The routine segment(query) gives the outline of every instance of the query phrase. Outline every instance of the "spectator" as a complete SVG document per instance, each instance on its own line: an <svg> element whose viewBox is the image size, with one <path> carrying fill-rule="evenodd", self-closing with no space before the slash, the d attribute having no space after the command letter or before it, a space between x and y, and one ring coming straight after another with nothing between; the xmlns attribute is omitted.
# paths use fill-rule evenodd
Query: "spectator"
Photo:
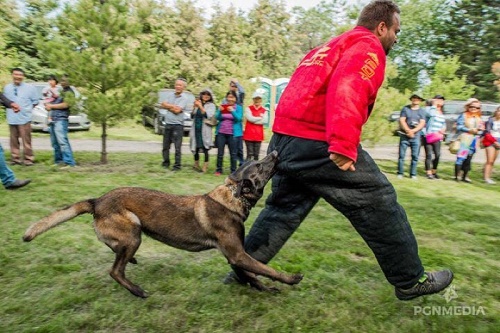
<svg viewBox="0 0 500 333"><path fill-rule="evenodd" d="M243 116L243 111L240 105L236 104L237 96L234 91L228 91L225 99L228 104L221 104L220 109L216 113L216 118L219 122L216 128L216 143L218 151L217 154L217 163L215 175L220 175L223 171L223 160L225 147L228 145L230 157L230 167L231 173L236 170L237 162L237 156L236 158L237 148L235 137L242 137L242 130L241 123Z"/></svg>
<svg viewBox="0 0 500 333"><path fill-rule="evenodd" d="M4 187L8 190L14 190L25 186L32 181L28 179L26 180L22 180L16 179L14 172L9 168L6 162L2 145L0 143L0 179ZM0 93L0 103L6 107L11 109L15 112L18 112L20 110L20 106L16 103L14 103L6 98L4 95Z"/></svg>
<svg viewBox="0 0 500 333"><path fill-rule="evenodd" d="M31 85L24 82L25 74L21 68L15 68L11 71L13 82L8 84L4 87L4 94L6 98L12 101L20 106L20 110L15 111L11 108L7 108L7 121L9 125L10 137L11 164L23 164L27 166L33 165L35 158L32 147L31 124L31 118L33 107L39 103L39 99L35 88ZM21 160L20 145L20 140L22 140L23 145L24 161Z"/></svg>
<svg viewBox="0 0 500 333"><path fill-rule="evenodd" d="M54 152L54 161L56 166L61 166L62 168L75 167L76 165L68 136L68 121L71 107L75 104L75 93L71 87L67 76L63 76L61 79L61 84L62 90L59 97L53 102L45 106L46 108L51 114L52 121L49 125L49 130L51 142Z"/></svg>
<svg viewBox="0 0 500 333"><path fill-rule="evenodd" d="M177 171L181 169L181 151L183 134L184 130L183 126L184 122L184 112L188 110L189 98L183 93L187 86L187 83L185 79L180 78L175 81L174 91L167 96L165 101L162 100L161 107L167 110L165 118L165 126L163 138L163 150L162 148L163 159L162 166L165 168L169 168L170 164L170 147L173 142L175 151L175 162L172 170Z"/></svg>
<svg viewBox="0 0 500 333"><path fill-rule="evenodd" d="M492 174L494 164L499 154L500 150L500 105L495 111L492 117L489 118L487 122L485 127L487 132L495 141L489 144L485 145L486 161L484 168L484 181L488 184L495 184L496 182L492 180L491 176Z"/></svg>
<svg viewBox="0 0 500 333"><path fill-rule="evenodd" d="M464 104L464 112L460 114L457 120L457 132L459 133L460 147L457 153L457 159L455 165L455 180L457 181L461 180L468 183L472 183L471 179L467 176L471 168L471 160L476 151L479 137L484 129L484 124L481 118L481 105L479 100L475 98L471 98Z"/></svg>
<svg viewBox="0 0 500 333"><path fill-rule="evenodd" d="M267 263L275 256L300 225L321 197L347 217L374 253L387 279L395 288L396 295L401 301L441 291L451 283L453 276L452 271L425 272L419 257L417 243L404 210L398 203L395 190L373 160L359 144L363 124L367 121L376 99L377 92L384 80L386 56L397 41L396 35L400 30L400 10L392 0L374 0L364 7L355 28L336 37L308 53L299 64L281 98L277 109L269 151L277 150L279 154L277 171L272 180L272 192L268 197L264 208L257 218L244 242L245 251L260 262ZM245 283L249 277L239 273ZM227 277L226 282L231 281L232 276Z"/></svg>
<svg viewBox="0 0 500 333"><path fill-rule="evenodd" d="M243 102L244 104L245 93L244 89L238 81L238 80L234 78L230 80L229 86L229 90L235 92L237 99L236 104L244 108ZM237 160L240 167L244 163L243 136L235 136L234 138L237 150L236 155ZM237 124L242 127L236 132L243 133L243 120ZM227 104L226 99L223 99L222 104Z"/></svg>
<svg viewBox="0 0 500 333"><path fill-rule="evenodd" d="M193 120L193 124L190 130L190 148L194 155L194 169L206 173L208 168L209 156L208 151L213 145L213 126L215 125L212 121L215 117L216 107L214 103L213 94L210 89L205 89L200 92L199 97L195 101L193 110L191 116ZM199 156L200 150L204 155L204 160L203 167L200 169Z"/></svg>
<svg viewBox="0 0 500 333"><path fill-rule="evenodd" d="M410 98L411 104L404 106L401 112L399 122L402 130L400 134L398 169L398 178L403 178L404 172L404 160L408 146L411 150L410 177L412 179L417 179L417 165L419 156L421 137L420 139L421 131L425 125L425 111L420 107L420 103L424 100L419 95L413 94Z"/></svg>
<svg viewBox="0 0 500 333"><path fill-rule="evenodd" d="M252 160L259 160L259 155L261 144L264 139L264 132L263 125L267 120L267 110L262 105L263 97L261 93L255 92L252 97L253 104L247 107L245 113L246 123L243 138L246 144L247 156L247 161Z"/></svg>
<svg viewBox="0 0 500 333"><path fill-rule="evenodd" d="M425 111L426 120L425 135L422 140L424 142L425 156L425 165L426 175L428 179L433 180L440 179L437 173L440 158L441 148L441 143L446 129L446 125L443 113L443 107L445 98L441 95L437 95L431 100L432 105L426 108ZM436 141L430 142L432 135L436 135L436 137L441 137L441 139L436 139ZM434 159L431 158L434 153Z"/></svg>

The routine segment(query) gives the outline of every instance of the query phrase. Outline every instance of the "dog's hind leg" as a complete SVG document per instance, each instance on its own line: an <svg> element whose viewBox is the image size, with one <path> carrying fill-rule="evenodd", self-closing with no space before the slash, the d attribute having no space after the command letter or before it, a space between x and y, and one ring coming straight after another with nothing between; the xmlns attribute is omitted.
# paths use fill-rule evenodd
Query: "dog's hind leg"
<svg viewBox="0 0 500 333"><path fill-rule="evenodd" d="M134 257L128 261L130 262L128 263L134 264L138 264L138 263L135 257ZM114 253L115 251L110 245L106 244Z"/></svg>
<svg viewBox="0 0 500 333"><path fill-rule="evenodd" d="M97 236L102 241L115 252L115 260L109 275L116 281L136 296L144 298L148 296L139 286L134 284L125 277L125 270L127 263L135 261L134 256L141 243L141 230L140 226L132 222L121 214L115 214L104 219L96 217L94 225Z"/></svg>
<svg viewBox="0 0 500 333"><path fill-rule="evenodd" d="M110 272L110 276L114 279L121 285L127 289L136 296L144 298L149 297L140 286L134 284L129 280L125 276L125 268L127 264L132 258L140 243L134 248L130 247L124 247L116 253L115 261Z"/></svg>

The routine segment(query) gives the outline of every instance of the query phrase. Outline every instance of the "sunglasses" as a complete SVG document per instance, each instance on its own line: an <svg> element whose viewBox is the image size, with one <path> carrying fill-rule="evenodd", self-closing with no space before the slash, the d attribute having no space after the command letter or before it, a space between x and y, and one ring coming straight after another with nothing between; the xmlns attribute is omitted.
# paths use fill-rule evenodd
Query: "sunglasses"
<svg viewBox="0 0 500 333"><path fill-rule="evenodd" d="M482 107L470 106L469 105L469 109L476 109L480 110L481 108Z"/></svg>

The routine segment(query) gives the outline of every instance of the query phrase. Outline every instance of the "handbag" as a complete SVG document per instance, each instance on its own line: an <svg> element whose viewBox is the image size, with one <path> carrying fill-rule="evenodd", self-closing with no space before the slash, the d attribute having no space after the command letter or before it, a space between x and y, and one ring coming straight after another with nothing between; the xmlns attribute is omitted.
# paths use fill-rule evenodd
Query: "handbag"
<svg viewBox="0 0 500 333"><path fill-rule="evenodd" d="M492 145L497 141L495 137L493 137L490 133L486 133L481 140L481 147L484 148L488 147Z"/></svg>
<svg viewBox="0 0 500 333"><path fill-rule="evenodd" d="M450 142L449 146L449 150L451 154L457 154L460 148L461 141L458 139L455 140Z"/></svg>
<svg viewBox="0 0 500 333"><path fill-rule="evenodd" d="M426 133L425 138L427 143L430 144L443 140L444 136L442 133L436 132Z"/></svg>
<svg viewBox="0 0 500 333"><path fill-rule="evenodd" d="M209 118L204 118L203 120L204 124L205 124L212 127L217 125L217 118L216 120L215 116L213 116Z"/></svg>

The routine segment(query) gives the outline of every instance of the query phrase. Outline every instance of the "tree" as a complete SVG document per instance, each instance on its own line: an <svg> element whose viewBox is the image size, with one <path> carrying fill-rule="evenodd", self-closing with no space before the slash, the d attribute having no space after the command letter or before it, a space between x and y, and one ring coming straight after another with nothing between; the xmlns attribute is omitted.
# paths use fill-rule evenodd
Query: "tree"
<svg viewBox="0 0 500 333"><path fill-rule="evenodd" d="M45 80L48 75L53 73L54 71L49 65L44 55L37 46L41 42L45 42L50 38L52 31L51 27L53 19L48 16L58 8L58 4L56 0L33 0L24 2L24 14L10 26L6 33L6 48L11 51L17 54L18 61L16 65L23 68L26 73L26 78L34 80Z"/></svg>
<svg viewBox="0 0 500 333"><path fill-rule="evenodd" d="M8 0L0 0L0 17L3 17L0 21L0 85L1 87L9 81L11 77L10 73L10 69L14 67L16 63L16 55L15 50L9 49L7 47L7 41L6 36L7 32L12 25L16 24L19 18L17 14L17 10L14 1Z"/></svg>
<svg viewBox="0 0 500 333"><path fill-rule="evenodd" d="M228 90L228 83L231 78L237 78L248 92L251 85L249 80L254 77L268 75L263 69L263 65L255 60L255 54L257 47L257 40L253 38L249 38L247 34L251 29L249 23L241 12L237 12L234 6L230 6L225 12L220 6L213 6L214 13L209 21L208 32L210 36L209 40L212 46L212 60L213 72L209 78L209 81L216 94L222 98Z"/></svg>
<svg viewBox="0 0 500 333"><path fill-rule="evenodd" d="M441 3L436 12L436 18L431 33L439 37L435 45L435 54L442 56L458 55L461 65L456 74L466 76L467 82L475 87L475 96L482 100L493 100L497 98L494 83L494 76L490 68L500 57L500 49L498 45L498 36L500 36L500 27L498 23L500 18L500 2L496 0L461 0L459 1L446 1Z"/></svg>
<svg viewBox="0 0 500 333"><path fill-rule="evenodd" d="M436 94L440 94L444 96L448 99L453 99L464 100L470 98L474 93L474 86L468 85L465 76L457 77L457 72L460 67L459 56L453 56L451 57L446 57L439 60L436 64L435 69L435 73L431 78L431 83L423 88L423 94L426 96L432 96Z"/></svg>
<svg viewBox="0 0 500 333"><path fill-rule="evenodd" d="M334 36L338 35L344 31L346 26L350 27L352 23L348 18L345 0L332 0L329 2L322 0L317 6L306 9L302 7L294 7L292 10L294 25L294 37L298 43L302 54L305 54L314 48L328 41Z"/></svg>
<svg viewBox="0 0 500 333"><path fill-rule="evenodd" d="M145 103L152 101L151 93L157 90L156 76L160 71L162 64L156 53L140 39L142 26L139 19L137 9L131 2L118 0L81 0L74 4L68 5L57 19L58 30L54 32L54 38L46 43L38 43L39 48L46 52L51 63L63 72L69 74L72 83L80 88L86 97L85 108L90 120L99 124L102 129L101 140L102 138L101 163L107 163L107 152L106 148L107 128L125 119L134 117Z"/></svg>
<svg viewBox="0 0 500 333"><path fill-rule="evenodd" d="M246 38L256 41L257 46L254 52L254 57L256 61L261 63L265 74L269 77L274 78L292 75L291 74L303 55L302 53L292 38L293 30L293 26L291 23L291 16L286 10L285 2L282 0L259 0L256 6L250 10L248 15L250 27L250 32Z"/></svg>

